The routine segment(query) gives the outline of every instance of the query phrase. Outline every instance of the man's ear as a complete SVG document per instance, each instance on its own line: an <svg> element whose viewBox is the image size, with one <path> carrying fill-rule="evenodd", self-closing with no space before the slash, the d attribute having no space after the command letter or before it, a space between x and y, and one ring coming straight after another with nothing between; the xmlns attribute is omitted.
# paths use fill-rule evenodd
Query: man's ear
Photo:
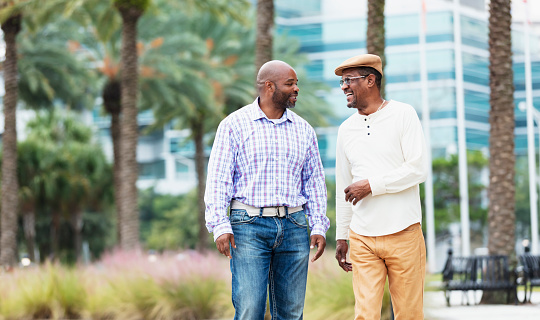
<svg viewBox="0 0 540 320"><path fill-rule="evenodd" d="M271 81L265 81L265 85L267 89L272 91L274 89L273 86L274 88L274 83Z"/></svg>
<svg viewBox="0 0 540 320"><path fill-rule="evenodd" d="M375 85L375 75L371 74L369 75L368 75L367 79L368 83L368 87L371 87Z"/></svg>

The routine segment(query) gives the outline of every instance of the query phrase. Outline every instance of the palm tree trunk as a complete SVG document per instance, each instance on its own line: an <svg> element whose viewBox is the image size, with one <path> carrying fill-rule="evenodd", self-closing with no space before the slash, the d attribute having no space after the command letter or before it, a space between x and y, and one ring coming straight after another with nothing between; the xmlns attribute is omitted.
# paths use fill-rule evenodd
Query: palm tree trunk
<svg viewBox="0 0 540 320"><path fill-rule="evenodd" d="M121 142L120 131L120 113L111 113L111 126L110 128L113 147L113 168L114 190L114 194L115 204L117 215L117 239L118 243L122 243L121 233L122 217L122 212L120 208L120 190L121 186L120 171L121 156L120 147Z"/></svg>
<svg viewBox="0 0 540 320"><path fill-rule="evenodd" d="M121 57L122 61L121 74L121 93L122 117L120 123L120 134L121 138L120 149L121 156L120 169L120 177L121 181L120 188L119 204L121 220L120 232L121 234L121 249L132 250L137 248L139 244L139 218L137 202L137 190L136 183L138 176L138 168L136 154L137 150L138 130L137 116L138 114L137 104L138 82L138 62L136 42L137 40L137 22L143 11L133 8L122 7L119 8L122 18L122 42Z"/></svg>
<svg viewBox="0 0 540 320"><path fill-rule="evenodd" d="M51 251L49 256L52 261L54 261L58 259L59 247L59 242L60 220L60 214L57 209L52 214L52 219L50 227L50 235L51 247Z"/></svg>
<svg viewBox="0 0 540 320"><path fill-rule="evenodd" d="M31 210L24 213L23 218L23 223L26 245L28 252L28 257L32 262L39 263L39 261L35 261L35 238L36 234L35 225L35 211Z"/></svg>
<svg viewBox="0 0 540 320"><path fill-rule="evenodd" d="M489 166L490 172L490 181L488 191L489 200L488 215L488 249L490 254L510 255L514 254L515 234L515 179L514 130L515 122L513 92L514 94L513 78L511 42L511 5L510 0L492 0L490 4L489 30L490 76L490 162ZM484 293L482 297L482 303L505 303L505 295L498 292L493 293Z"/></svg>
<svg viewBox="0 0 540 320"><path fill-rule="evenodd" d="M109 79L104 87L102 96L105 110L111 115L111 122L110 129L113 148L113 168L114 190L115 204L117 216L117 239L118 243L121 243L121 232L120 228L122 224L122 220L120 206L120 160L121 156L120 149L120 125L121 103L121 87L120 82L116 79Z"/></svg>
<svg viewBox="0 0 540 320"><path fill-rule="evenodd" d="M4 121L5 125L2 137L2 150L3 158L2 163L1 194L1 218L0 223L1 227L0 248L0 266L14 266L17 260L16 247L18 200L17 159L16 109L18 97L17 68L17 56L16 37L20 30L21 26L21 16L17 15L9 18L1 26L4 33L5 49L5 59L3 67L4 71L5 93L3 98L4 116Z"/></svg>
<svg viewBox="0 0 540 320"><path fill-rule="evenodd" d="M265 62L272 60L273 40L274 12L274 4L273 0L257 0L257 22L256 45L255 61L256 73Z"/></svg>
<svg viewBox="0 0 540 320"><path fill-rule="evenodd" d="M205 173L206 161L204 153L204 145L203 141L204 133L203 122L201 121L192 125L192 132L194 136L195 150L195 158L197 178L197 196L198 218L198 236L197 249L200 251L204 250L208 248L208 233L205 224L205 204L204 200L205 186Z"/></svg>
<svg viewBox="0 0 540 320"><path fill-rule="evenodd" d="M384 70L385 64L385 15L384 17L385 0L368 0L368 14L367 37L367 49L368 53L377 55L381 57L383 70ZM381 87L381 96L384 97L385 79L383 76Z"/></svg>
<svg viewBox="0 0 540 320"><path fill-rule="evenodd" d="M70 222L73 230L74 236L74 249L77 263L82 261L82 226L83 228L82 212L79 210L75 210L71 217L71 221Z"/></svg>

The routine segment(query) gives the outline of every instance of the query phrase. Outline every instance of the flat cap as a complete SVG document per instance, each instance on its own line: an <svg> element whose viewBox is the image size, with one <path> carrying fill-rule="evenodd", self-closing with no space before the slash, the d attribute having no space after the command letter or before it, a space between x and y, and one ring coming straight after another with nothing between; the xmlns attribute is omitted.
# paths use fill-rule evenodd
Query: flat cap
<svg viewBox="0 0 540 320"><path fill-rule="evenodd" d="M376 55L370 54L362 54L364 55L359 55L348 59L343 62L335 69L335 74L338 76L342 76L343 69L358 67L371 67L378 71L383 76L382 67L382 63L380 57Z"/></svg>

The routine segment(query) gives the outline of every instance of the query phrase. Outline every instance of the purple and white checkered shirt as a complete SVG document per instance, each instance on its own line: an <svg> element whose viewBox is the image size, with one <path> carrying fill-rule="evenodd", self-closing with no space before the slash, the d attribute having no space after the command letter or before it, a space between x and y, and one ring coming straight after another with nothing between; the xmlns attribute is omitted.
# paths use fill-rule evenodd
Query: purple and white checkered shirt
<svg viewBox="0 0 540 320"><path fill-rule="evenodd" d="M295 207L303 205L313 234L325 235L330 223L326 216L327 196L324 174L317 143L315 131L306 121L287 108L280 120L269 120L259 107L258 97L254 102L231 114L222 121L218 128L209 161L205 195L206 211L206 225L209 231L214 233L214 240L224 233L233 233L226 210L232 199L256 207L281 206Z"/></svg>

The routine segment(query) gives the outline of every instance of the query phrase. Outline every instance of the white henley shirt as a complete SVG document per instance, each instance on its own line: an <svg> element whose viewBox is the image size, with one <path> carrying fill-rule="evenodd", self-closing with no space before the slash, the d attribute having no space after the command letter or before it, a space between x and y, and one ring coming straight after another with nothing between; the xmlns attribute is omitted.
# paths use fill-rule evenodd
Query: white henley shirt
<svg viewBox="0 0 540 320"><path fill-rule="evenodd" d="M426 153L426 145L420 121L416 112L412 106L391 100L384 108L367 116L356 113L343 122L338 131L336 157L336 239L348 239L349 229L362 236L381 236L396 233L415 223L421 222L422 217L419 190L419 184L426 180L428 164ZM345 201L345 190L350 184L367 178L373 192L354 205Z"/></svg>

